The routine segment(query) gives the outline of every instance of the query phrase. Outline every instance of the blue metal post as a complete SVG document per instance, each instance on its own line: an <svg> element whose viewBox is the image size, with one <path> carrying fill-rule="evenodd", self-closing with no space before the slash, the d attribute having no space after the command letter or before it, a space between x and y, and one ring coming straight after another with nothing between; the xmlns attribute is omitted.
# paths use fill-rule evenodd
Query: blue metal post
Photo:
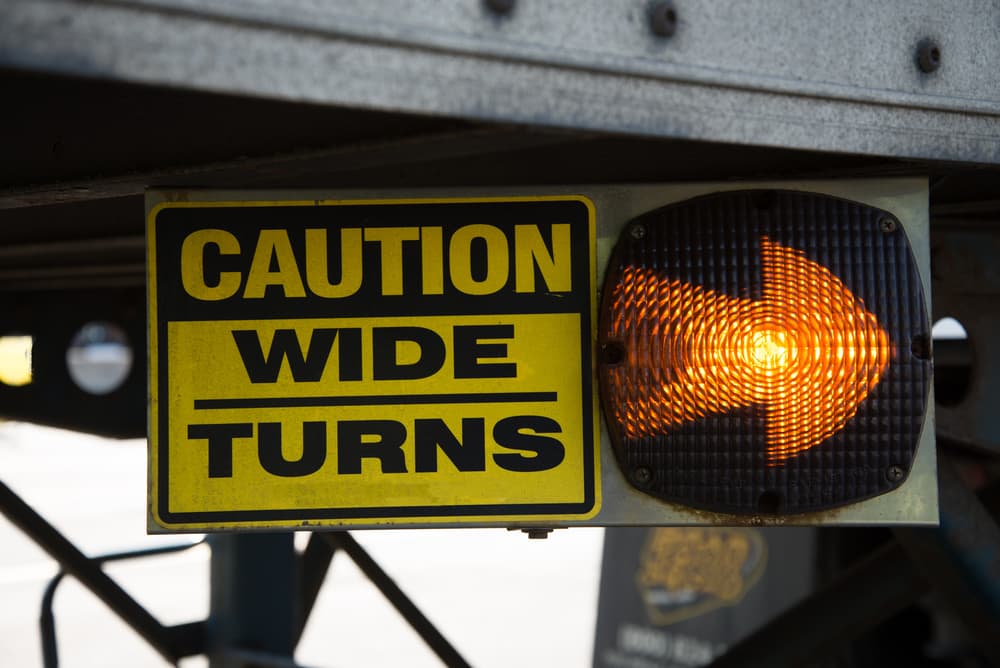
<svg viewBox="0 0 1000 668"><path fill-rule="evenodd" d="M251 663L262 665L292 665L296 639L296 558L292 533L245 533L241 534L222 534L212 537L210 617L208 623L211 668L233 668Z"/></svg>

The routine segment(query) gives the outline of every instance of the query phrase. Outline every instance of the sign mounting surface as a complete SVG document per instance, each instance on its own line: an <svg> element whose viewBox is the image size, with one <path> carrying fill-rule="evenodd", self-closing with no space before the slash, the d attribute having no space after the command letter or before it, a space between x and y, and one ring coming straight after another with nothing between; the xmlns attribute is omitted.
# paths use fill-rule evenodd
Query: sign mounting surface
<svg viewBox="0 0 1000 668"><path fill-rule="evenodd" d="M594 206L582 196L369 200L262 199L252 192L229 201L169 199L166 192L147 195L147 237L149 246L151 515L156 530L358 524L493 523L592 518L600 508L598 440L592 370L595 289Z"/></svg>

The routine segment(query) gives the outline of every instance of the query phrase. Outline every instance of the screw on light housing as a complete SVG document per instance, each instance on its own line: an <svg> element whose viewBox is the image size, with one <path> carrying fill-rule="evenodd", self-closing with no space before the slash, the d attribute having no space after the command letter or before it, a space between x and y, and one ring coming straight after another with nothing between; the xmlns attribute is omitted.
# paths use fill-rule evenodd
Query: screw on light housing
<svg viewBox="0 0 1000 668"><path fill-rule="evenodd" d="M641 486L646 486L651 482L653 477L652 472L648 467L640 466L633 470L633 478L636 483Z"/></svg>

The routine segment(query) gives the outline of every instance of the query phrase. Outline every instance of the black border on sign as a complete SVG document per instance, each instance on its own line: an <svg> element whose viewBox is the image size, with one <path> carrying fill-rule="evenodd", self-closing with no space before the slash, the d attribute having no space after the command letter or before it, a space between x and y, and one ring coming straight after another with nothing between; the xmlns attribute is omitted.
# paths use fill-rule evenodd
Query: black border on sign
<svg viewBox="0 0 1000 668"><path fill-rule="evenodd" d="M439 198L427 199L339 200L324 204L311 199L308 204L318 206L362 204L374 207L400 205L497 204L527 202L578 202L586 207L588 312L580 313L580 326L583 438L583 501L570 503L502 504L285 509L188 512L171 512L168 506L169 439L167 370L167 355L160 353L166 348L168 320L157 313L157 339L155 349L157 368L157 475L156 522L164 528L197 529L203 525L277 521L285 522L319 520L442 519L478 516L489 522L496 518L512 516L512 521L532 520L535 516L567 515L584 516L596 509L596 419L593 368L593 329L596 325L596 285L595 281L596 225L594 205L589 198L581 195L560 195L556 196ZM183 208L221 208L294 206L298 200L264 200L256 201L210 201L184 202ZM176 207L162 203L147 213L147 236L155 236L157 219L161 212ZM155 290L150 290L150 298L159 299L155 293L162 287L158 279ZM154 276L159 273L159 263L152 256ZM157 245L155 255L163 254Z"/></svg>

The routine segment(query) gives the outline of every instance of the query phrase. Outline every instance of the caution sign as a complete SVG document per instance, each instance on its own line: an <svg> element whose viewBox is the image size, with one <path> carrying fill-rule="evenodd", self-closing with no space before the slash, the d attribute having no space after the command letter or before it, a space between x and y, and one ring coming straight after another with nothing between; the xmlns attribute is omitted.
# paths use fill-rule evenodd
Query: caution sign
<svg viewBox="0 0 1000 668"><path fill-rule="evenodd" d="M207 193L198 202L155 191L146 196L150 327L150 505L154 528L188 530L221 528L358 524L492 523L589 518L599 511L597 427L592 371L595 288L593 204L579 196L461 199L216 201Z"/></svg>

